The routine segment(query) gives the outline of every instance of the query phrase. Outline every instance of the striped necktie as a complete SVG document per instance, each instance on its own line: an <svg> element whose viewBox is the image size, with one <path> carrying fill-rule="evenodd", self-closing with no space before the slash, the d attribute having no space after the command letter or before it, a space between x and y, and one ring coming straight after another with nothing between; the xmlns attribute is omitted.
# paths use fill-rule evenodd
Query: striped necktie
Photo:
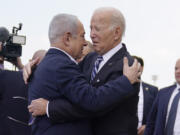
<svg viewBox="0 0 180 135"><path fill-rule="evenodd" d="M98 56L95 62L91 75L91 80L92 82L95 77L98 71L99 66L102 61L103 61L103 57L102 56Z"/></svg>
<svg viewBox="0 0 180 135"><path fill-rule="evenodd" d="M173 100L170 110L166 126L165 131L165 135L173 135L175 121L176 119L177 110L180 97L180 93L180 89L178 89L179 92L177 93Z"/></svg>

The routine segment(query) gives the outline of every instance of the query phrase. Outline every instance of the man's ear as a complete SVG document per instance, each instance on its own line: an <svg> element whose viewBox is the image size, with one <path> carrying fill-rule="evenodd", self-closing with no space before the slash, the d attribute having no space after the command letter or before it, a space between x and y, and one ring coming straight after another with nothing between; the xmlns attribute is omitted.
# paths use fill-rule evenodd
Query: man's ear
<svg viewBox="0 0 180 135"><path fill-rule="evenodd" d="M70 46L69 45L71 41L72 35L70 32L66 32L63 37L63 41L66 46Z"/></svg>
<svg viewBox="0 0 180 135"><path fill-rule="evenodd" d="M119 40L121 37L122 36L121 29L122 28L118 27L116 28L115 29L115 33L114 31L115 37L114 39L116 40Z"/></svg>

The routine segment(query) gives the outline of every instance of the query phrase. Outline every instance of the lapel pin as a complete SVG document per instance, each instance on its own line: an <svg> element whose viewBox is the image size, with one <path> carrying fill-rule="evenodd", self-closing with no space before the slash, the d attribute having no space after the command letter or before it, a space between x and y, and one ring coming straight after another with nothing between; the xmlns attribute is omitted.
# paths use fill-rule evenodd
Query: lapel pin
<svg viewBox="0 0 180 135"><path fill-rule="evenodd" d="M96 82L100 82L100 78L99 80L98 78Z"/></svg>
<svg viewBox="0 0 180 135"><path fill-rule="evenodd" d="M108 66L112 66L112 63L109 63Z"/></svg>
<svg viewBox="0 0 180 135"><path fill-rule="evenodd" d="M144 89L148 91L150 89L147 87Z"/></svg>

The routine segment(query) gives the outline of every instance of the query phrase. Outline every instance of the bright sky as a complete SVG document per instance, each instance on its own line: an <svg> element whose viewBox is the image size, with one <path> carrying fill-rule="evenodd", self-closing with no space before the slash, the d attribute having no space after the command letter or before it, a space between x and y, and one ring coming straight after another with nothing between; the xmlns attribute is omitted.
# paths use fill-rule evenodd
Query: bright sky
<svg viewBox="0 0 180 135"><path fill-rule="evenodd" d="M152 78L153 74L158 76L156 83L156 85L160 88L170 85L174 82L174 66L177 59L180 58L180 14L180 7L179 9L180 1L178 0L28 0L1 0L0 16L1 16L0 26L4 26L11 31L13 26L18 26L18 23L23 23L23 27L19 34L20 35L26 35L27 41L25 46L23 46L23 51L22 60L24 64L28 62L34 52L39 49L48 49L49 45L48 36L47 37L49 23L53 16L59 13L67 13L77 15L84 25L86 32L86 39L90 40L89 35L89 24L91 16L94 10L99 7L106 6L111 6L117 8L122 11L126 19L126 33L123 41L126 45L130 53L133 55L141 56L145 62L145 68L143 74L142 79L147 82L153 84Z"/></svg>

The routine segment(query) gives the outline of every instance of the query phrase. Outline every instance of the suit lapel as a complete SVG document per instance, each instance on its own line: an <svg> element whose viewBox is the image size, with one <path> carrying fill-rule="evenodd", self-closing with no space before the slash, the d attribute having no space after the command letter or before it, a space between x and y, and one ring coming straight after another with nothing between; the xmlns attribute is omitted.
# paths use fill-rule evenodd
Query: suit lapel
<svg viewBox="0 0 180 135"><path fill-rule="evenodd" d="M148 106L152 106L153 105L149 103L152 103L147 101L151 101L149 99L148 93L149 91L149 87L143 82L142 82L143 96L144 103L143 104L143 119L142 124L143 122L143 125L145 120L144 117L145 119L148 112L146 111L148 107Z"/></svg>
<svg viewBox="0 0 180 135"><path fill-rule="evenodd" d="M176 86L176 85L172 86L167 92L168 93L165 93L163 98L162 101L162 102L164 106L163 108L164 108L163 112L164 112L163 118L166 120L167 111L170 98Z"/></svg>
<svg viewBox="0 0 180 135"><path fill-rule="evenodd" d="M113 69L113 72L120 71L124 70L123 69L123 58L126 52L126 48L123 46L122 48L109 59L101 69L95 77L93 81L93 82L96 81L100 80L100 77L106 78L106 74L107 76L110 72L111 74ZM96 60L95 58L94 62Z"/></svg>

